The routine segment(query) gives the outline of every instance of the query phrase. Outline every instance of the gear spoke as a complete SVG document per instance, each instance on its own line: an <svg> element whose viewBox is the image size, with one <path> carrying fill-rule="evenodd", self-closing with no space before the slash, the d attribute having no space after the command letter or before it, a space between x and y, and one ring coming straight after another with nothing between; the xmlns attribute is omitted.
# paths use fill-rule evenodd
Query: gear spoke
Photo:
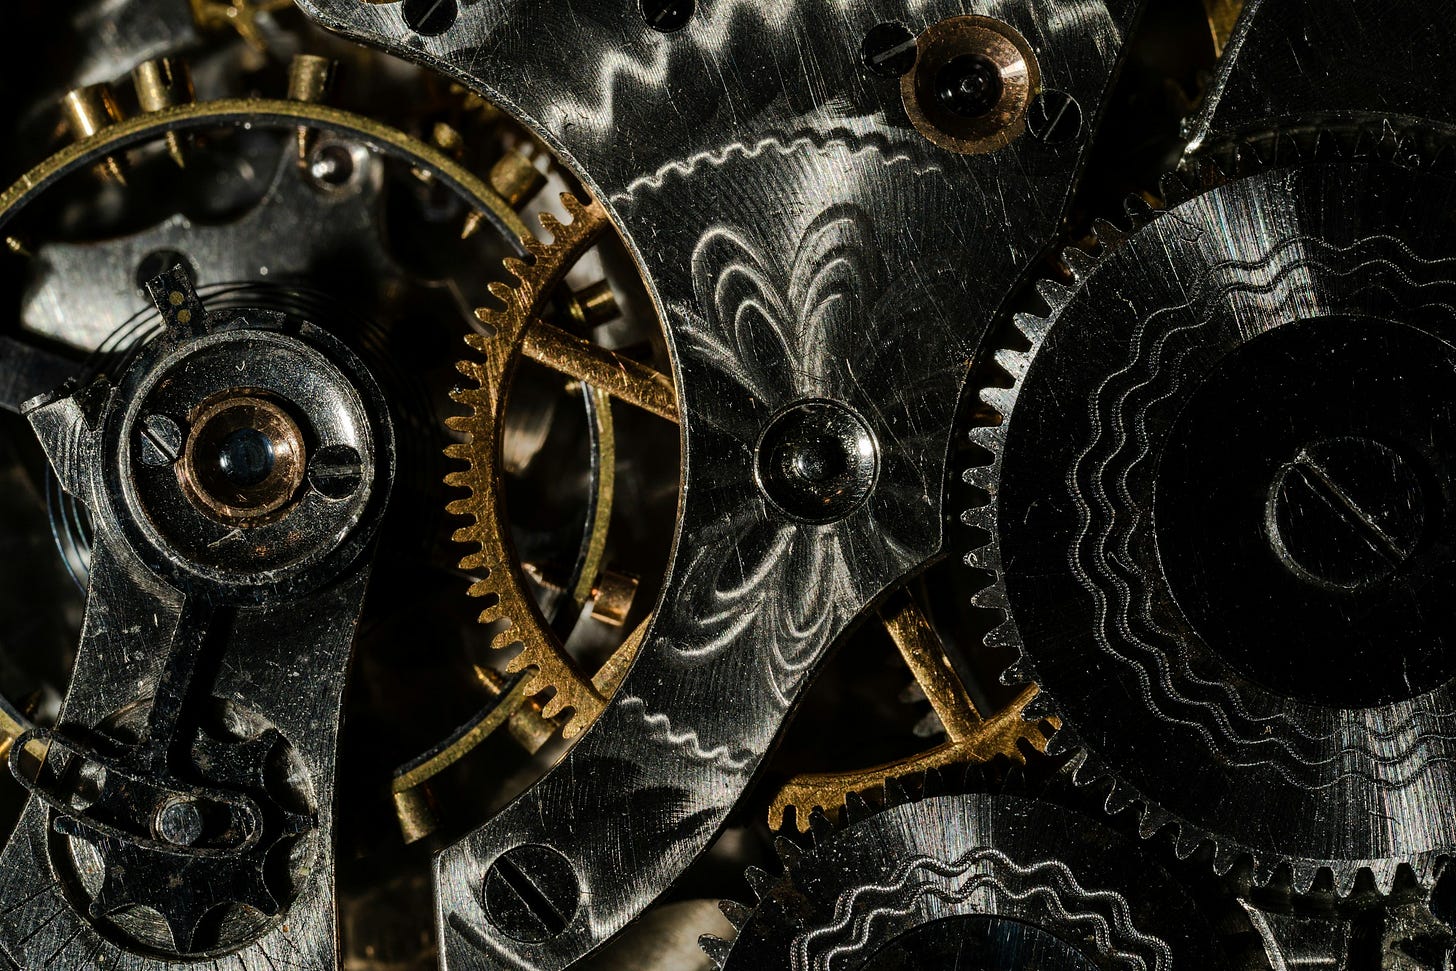
<svg viewBox="0 0 1456 971"><path fill-rule="evenodd" d="M533 321L523 337L522 349L527 357L673 423L679 422L676 394L670 378L654 369L601 346L590 343L540 319Z"/></svg>

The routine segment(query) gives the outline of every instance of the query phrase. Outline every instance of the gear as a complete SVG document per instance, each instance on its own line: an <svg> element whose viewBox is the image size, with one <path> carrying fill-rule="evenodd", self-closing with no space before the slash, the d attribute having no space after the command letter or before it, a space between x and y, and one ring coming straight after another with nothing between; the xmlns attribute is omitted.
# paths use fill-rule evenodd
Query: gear
<svg viewBox="0 0 1456 971"><path fill-rule="evenodd" d="M846 772L804 774L793 777L779 790L769 809L770 828L785 828L791 808L798 831L807 832L814 812L836 813L847 808L852 797L868 794L884 796L891 783L956 766L987 763L999 757L1024 765L1028 749L1044 753L1050 732L1056 728L1056 720L1027 719L1026 709L1038 692L1035 685L1026 686L1013 701L987 719L981 716L946 657L938 636L912 597L905 597L898 606L881 614L884 625L934 710L936 720L947 736L946 741L924 752L872 767Z"/></svg>
<svg viewBox="0 0 1456 971"><path fill-rule="evenodd" d="M471 413L448 420L450 427L468 437L447 449L447 456L465 461L469 468L449 474L447 485L468 489L470 494L449 504L449 511L475 520L456 532L456 540L480 547L460 563L465 571L487 570L486 576L472 584L469 595L493 600L480 615L482 625L509 620L512 626L494 635L494 647L523 646L506 668L513 673L533 668L524 695L555 691L541 710L546 718L563 717L563 736L575 737L598 716L640 645L640 636L631 636L593 679L582 672L545 621L515 564L502 502L500 449L506 404L516 364L523 354L667 419L677 419L676 395L669 378L652 369L587 342L539 320L568 271L610 225L604 209L597 203L584 204L565 193L561 201L571 221L564 223L548 212L541 217L542 226L553 238L548 244L527 236L522 240L533 262L510 258L504 262L516 284L492 283L491 291L504 307L478 309L477 314L493 333L469 336L466 342L482 356L460 362L459 369L474 385L454 395Z"/></svg>
<svg viewBox="0 0 1456 971"><path fill-rule="evenodd" d="M1452 437L1456 264L1445 219L1456 182L1370 157L1279 168L1211 188L1144 221L1096 262L1080 252L1068 257L1075 288L1044 285L1050 318L1017 317L1030 348L995 355L1013 384L980 391L1002 420L970 434L992 457L966 475L988 498L965 517L990 537L967 561L995 576L975 602L1005 613L987 643L1020 651L1006 678L1040 683L1039 709L1063 718L1052 749L1077 751L1079 781L1109 779L1108 810L1139 805L1144 836L1172 826L1181 856L1210 841L1220 874L1247 858L1260 885L1287 866L1295 891L1308 892L1321 876L1345 894L1364 870L1386 891L1405 865L1425 881L1456 840L1456 820L1440 811L1455 786L1456 643L1444 618L1456 585L1451 506L1456 490L1456 438Z"/></svg>
<svg viewBox="0 0 1456 971"><path fill-rule="evenodd" d="M1013 796L960 795L898 805L859 820L840 832L824 834L807 854L786 839L777 844L788 871L777 881L761 870L749 870L748 881L760 900L752 909L727 901L721 909L739 931L733 943L706 936L701 943L721 971L788 969L798 971L889 971L986 967L1064 971L1111 969L1225 971L1234 967L1227 926L1219 934L1185 890L1137 847L1093 820L1050 803Z"/></svg>

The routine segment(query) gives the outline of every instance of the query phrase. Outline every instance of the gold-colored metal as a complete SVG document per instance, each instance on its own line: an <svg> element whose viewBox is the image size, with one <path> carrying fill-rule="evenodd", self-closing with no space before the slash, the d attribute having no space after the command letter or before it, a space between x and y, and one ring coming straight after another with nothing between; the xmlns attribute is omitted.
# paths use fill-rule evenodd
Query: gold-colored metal
<svg viewBox="0 0 1456 971"><path fill-rule="evenodd" d="M540 193L547 183L547 176L536 167L532 160L516 150L508 150L491 168L489 178L492 187L514 208L519 209Z"/></svg>
<svg viewBox="0 0 1456 971"><path fill-rule="evenodd" d="M160 58L143 62L133 70L133 81L139 105L143 112L154 112L195 101L195 92L189 67L181 58ZM169 131L165 136L169 154L179 167L186 166L186 146L181 134Z"/></svg>
<svg viewBox="0 0 1456 971"><path fill-rule="evenodd" d="M260 54L267 51L266 40L258 24L259 15L277 12L292 7L292 0L190 0L193 17L199 28L210 31L226 29L235 30L251 49Z"/></svg>
<svg viewBox="0 0 1456 971"><path fill-rule="evenodd" d="M575 292L572 306L580 309L578 323L584 328L591 328L611 321L620 316L621 311L610 283L604 279Z"/></svg>
<svg viewBox="0 0 1456 971"><path fill-rule="evenodd" d="M525 237L529 232L517 213L503 202L482 179L443 152L372 118L325 105L273 99L226 99L182 105L122 120L99 129L93 136L69 145L43 160L0 195L0 228L22 206L63 176L104 156L123 150L129 145L164 136L169 131L211 124L256 125L274 123L299 126L324 126L338 129L365 143L381 149L391 149L439 172L459 189L474 208L490 213L506 231Z"/></svg>
<svg viewBox="0 0 1456 971"><path fill-rule="evenodd" d="M433 795L427 784L405 790L392 792L392 799L404 842L408 844L416 842L428 836L438 828L439 820Z"/></svg>
<svg viewBox="0 0 1456 971"><path fill-rule="evenodd" d="M618 627L625 625L631 610L639 584L639 578L608 570L601 575L592 593L594 600L592 611L593 618L609 626Z"/></svg>
<svg viewBox="0 0 1456 971"><path fill-rule="evenodd" d="M1244 7L1244 0L1204 0L1204 6L1213 40L1215 55L1222 56Z"/></svg>
<svg viewBox="0 0 1456 971"><path fill-rule="evenodd" d="M597 203L584 204L567 194L561 197L571 221L564 223L549 213L541 216L542 227L553 237L549 244L527 236L523 241L534 261L507 259L506 266L516 284L492 283L490 290L503 307L478 309L477 315L490 330L490 335L471 335L466 342L481 355L458 365L473 386L456 394L456 400L469 408L469 414L450 419L449 425L467 438L446 451L469 466L447 477L447 484L466 489L469 495L450 504L449 511L474 520L456 532L456 540L479 547L460 564L467 572L486 574L469 588L472 596L493 598L479 618L483 625L509 619L512 626L494 636L495 648L520 643L523 649L506 666L511 673L530 669L529 694L555 689L542 711L547 718L561 718L564 737L574 738L602 712L608 697L582 671L549 630L514 563L501 503L501 468L497 460L510 384L518 358L527 355L608 394L676 420L676 395L667 377L541 322L539 315L570 269L610 225L604 209Z"/></svg>
<svg viewBox="0 0 1456 971"><path fill-rule="evenodd" d="M655 369L580 338L543 321L535 320L523 335L521 347L526 356L544 365L608 393L612 396L672 422L679 421L676 394L670 378Z"/></svg>
<svg viewBox="0 0 1456 971"><path fill-rule="evenodd" d="M294 57L290 64L287 92L289 100L315 104L326 102L332 93L336 77L337 61L318 55L300 54ZM296 152L298 165L305 165L316 137L314 130L301 125L296 131Z"/></svg>
<svg viewBox="0 0 1456 971"><path fill-rule="evenodd" d="M865 769L836 773L800 775L790 780L775 797L769 811L769 824L776 829L786 826L788 810L794 809L794 824L800 832L809 830L811 813L816 809L829 812L842 810L851 794L880 793L887 781L917 776L934 769L989 762L999 755L1023 763L1026 757L1020 746L1023 741L1039 752L1045 750L1046 738L1039 726L1024 719L1024 708L1038 693L1035 685L1025 688L1010 705L983 721L972 735L960 741L949 741L917 756Z"/></svg>
<svg viewBox="0 0 1456 971"><path fill-rule="evenodd" d="M795 776L776 795L769 809L769 825L777 829L787 825L788 810L794 810L794 825L801 831L808 831L813 810L833 812L843 809L850 795L882 792L886 782L952 766L986 763L1001 755L1015 762L1025 762L1024 744L1043 753L1048 739L1040 723L1026 720L1025 708L1039 691L1035 685L1028 686L1007 706L988 718L982 717L949 662L940 639L914 599L904 594L880 614L882 622L943 725L948 739L944 743L915 756L859 770ZM1048 725L1059 727L1057 720L1048 718Z"/></svg>
<svg viewBox="0 0 1456 971"><path fill-rule="evenodd" d="M879 613L882 623L942 724L950 741L957 742L973 737L982 724L982 720L960 679L952 668L939 637L914 598L902 593L894 606Z"/></svg>
<svg viewBox="0 0 1456 971"><path fill-rule="evenodd" d="M592 413L595 420L597 465L597 474L593 477L596 492L592 506L594 514L575 587L571 592L573 602L579 610L593 597L593 581L603 570L612 510L615 502L616 456L615 422L613 418L611 397L606 391L593 387L588 390L592 401Z"/></svg>
<svg viewBox="0 0 1456 971"><path fill-rule="evenodd" d="M202 404L189 419L190 429L175 473L185 494L205 515L226 524L247 528L273 522L283 515L301 491L307 467L307 453L301 429L287 412L263 393L242 389L228 392ZM242 486L227 478L219 460L225 440L236 432L252 430L267 438L272 456L271 468L260 482Z"/></svg>
<svg viewBox="0 0 1456 971"><path fill-rule="evenodd" d="M902 102L913 125L925 137L942 148L962 154L983 154L1002 149L1025 131L1027 112L1041 85L1038 61L1027 40L1008 23L983 16L954 16L938 22L925 29L918 38L916 65L901 78ZM968 56L982 58L992 63L999 76L1001 88L999 100L984 114L971 118L954 113L939 102L935 89L941 70L957 59Z"/></svg>
<svg viewBox="0 0 1456 971"><path fill-rule="evenodd" d="M117 103L110 85L102 83L87 86L70 91L62 98L62 109L74 138L80 140L88 139L123 120L123 114ZM118 159L109 155L101 162L103 174L120 184L125 184L125 176Z"/></svg>

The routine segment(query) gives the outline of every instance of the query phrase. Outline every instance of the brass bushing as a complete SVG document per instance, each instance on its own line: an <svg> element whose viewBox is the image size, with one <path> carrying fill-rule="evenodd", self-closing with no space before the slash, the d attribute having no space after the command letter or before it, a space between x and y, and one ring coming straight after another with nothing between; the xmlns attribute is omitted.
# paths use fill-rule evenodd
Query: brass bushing
<svg viewBox="0 0 1456 971"><path fill-rule="evenodd" d="M306 448L300 427L281 406L260 392L239 388L214 397L197 408L190 420L191 426L176 473L185 495L205 514L219 521L241 527L255 526L276 520L296 498L304 481L307 464Z"/></svg>
<svg viewBox="0 0 1456 971"><path fill-rule="evenodd" d="M901 79L902 99L909 118L919 132L937 146L962 154L991 153L1011 143L1025 131L1027 111L1040 88L1040 75L1036 57L1024 37L1007 23L983 16L955 16L927 27L918 38L916 64Z"/></svg>

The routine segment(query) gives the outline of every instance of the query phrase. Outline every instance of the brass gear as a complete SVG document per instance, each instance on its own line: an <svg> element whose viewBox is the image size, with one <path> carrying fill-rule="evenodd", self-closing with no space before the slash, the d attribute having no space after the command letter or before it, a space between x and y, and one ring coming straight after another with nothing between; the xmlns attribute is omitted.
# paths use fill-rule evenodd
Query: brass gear
<svg viewBox="0 0 1456 971"><path fill-rule="evenodd" d="M519 643L522 650L506 664L510 674L530 669L523 697L555 691L542 705L542 716L560 720L564 738L576 737L599 716L637 652L646 624L631 635L593 678L586 675L553 633L526 586L510 541L503 503L501 450L506 406L517 363L523 354L600 390L673 421L677 416L676 394L670 379L653 369L581 339L539 319L541 313L569 271L611 225L604 209L596 202L583 203L567 193L560 199L571 221L565 223L550 213L541 214L542 227L553 239L548 243L526 235L521 241L532 262L510 257L503 262L515 283L492 282L489 289L503 307L477 309L478 317L492 332L468 336L467 343L480 355L458 363L459 370L473 384L453 395L470 413L447 420L450 427L466 439L447 448L447 456L465 462L467 468L449 474L445 484L470 492L449 504L448 511L474 520L454 533L456 541L479 547L461 560L462 570L487 572L469 588L470 596L491 600L478 617L485 626L508 620L510 626L492 636L492 648L503 649Z"/></svg>
<svg viewBox="0 0 1456 971"><path fill-rule="evenodd" d="M946 741L922 753L867 768L829 773L802 774L792 778L777 792L769 808L769 826L779 830L788 825L788 810L794 810L794 824L801 833L809 831L811 816L817 810L827 814L844 811L854 797L872 794L883 797L889 783L952 767L989 763L999 756L1024 765L1028 749L1044 754L1049 737L1060 724L1056 719L1037 720L1026 712L1039 690L1035 685L1026 685L1010 703L987 718L980 714L947 659L939 637L913 598L905 596L881 612L880 619L945 729Z"/></svg>

